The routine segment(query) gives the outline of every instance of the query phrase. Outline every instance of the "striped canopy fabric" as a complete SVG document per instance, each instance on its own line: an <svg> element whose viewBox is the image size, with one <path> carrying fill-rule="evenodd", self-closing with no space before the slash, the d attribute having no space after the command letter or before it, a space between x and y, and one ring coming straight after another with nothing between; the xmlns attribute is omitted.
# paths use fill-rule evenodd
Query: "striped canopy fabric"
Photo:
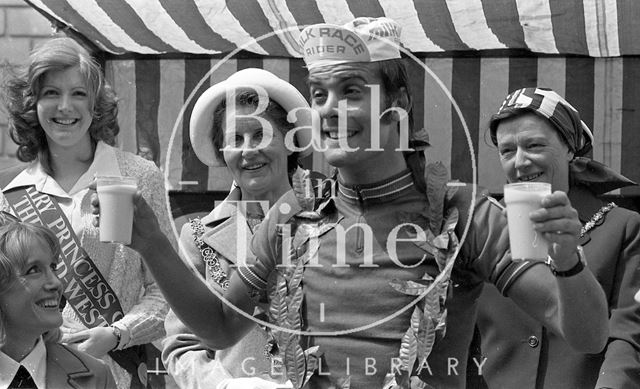
<svg viewBox="0 0 640 389"><path fill-rule="evenodd" d="M300 57L299 37L302 26L317 23L343 24L358 16L389 17L403 25L403 42L407 49L415 53L512 49L525 49L536 53L559 54L575 54L598 57L640 54L640 25L637 21L640 15L640 2L630 0L137 0L25 0L58 24L80 33L107 53L169 54L174 53L207 54L229 53L239 48L259 55Z"/></svg>
<svg viewBox="0 0 640 389"><path fill-rule="evenodd" d="M475 57L423 57L416 63L410 62L410 77L413 81L415 128L424 128L429 135L431 146L426 152L428 161L441 161L450 168L452 178L472 183L475 165L478 182L494 192L501 192L504 182L495 147L491 143L486 132L488 119L497 110L507 93L524 86L550 87L569 100L595 134L593 157L640 183L640 129L640 87L640 57L602 58L545 56ZM172 189L187 191L224 190L229 188L230 181L225 168L210 168L200 163L191 150L187 126L194 101L208 86L224 79L238 70L248 67L263 68L292 83L307 97L306 72L301 59L264 58L205 59L140 59L107 61L107 75L121 98L120 117L124 147L130 151L143 153L165 168ZM318 152L306 164L316 170L328 172L328 167ZM640 194L636 187L622 189L622 194ZM138 131L126 131L132 127Z"/></svg>
<svg viewBox="0 0 640 389"><path fill-rule="evenodd" d="M441 161L450 168L451 178L469 182L475 181L495 192L501 192L504 181L495 149L486 135L487 120L508 93L520 87L552 87L578 109L595 136L593 157L640 183L640 163L636 153L640 148L640 56L640 22L640 1L621 0L226 0L25 0L71 34L93 43L105 60L106 75L120 97L121 146L155 161L165 171L170 189L181 191L228 190L231 180L225 168L207 168L194 155L189 141L188 126L193 102L209 86L246 67L261 67L292 83L307 97L306 75L297 41L301 26L321 22L342 24L357 16L389 16L403 25L403 44L417 56L410 62L416 128L428 131L431 146L426 152L428 161ZM306 166L327 173L330 169L318 152L306 161ZM640 195L639 188L622 188L624 195Z"/></svg>

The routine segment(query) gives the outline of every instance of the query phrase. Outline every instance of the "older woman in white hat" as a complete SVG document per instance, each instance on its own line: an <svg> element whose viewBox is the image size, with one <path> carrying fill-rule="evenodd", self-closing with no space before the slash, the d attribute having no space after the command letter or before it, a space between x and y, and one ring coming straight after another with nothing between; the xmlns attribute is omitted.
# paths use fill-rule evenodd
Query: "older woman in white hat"
<svg viewBox="0 0 640 389"><path fill-rule="evenodd" d="M298 90L268 71L252 68L237 72L226 80L211 87L199 98L194 107L190 124L190 135L193 148L200 161L210 166L227 166L234 180L233 188L227 198L210 213L183 226L180 241L185 259L193 265L212 287L222 291L226 290L231 273L235 270L230 265L246 260L253 254L246 249L255 229L270 205L291 188L290 179L298 167L298 159L311 152L311 148L297 152L310 144L310 115L307 102ZM180 386L186 388L235 387L232 385L251 385L249 380L261 381L263 386L269 384L261 379L275 382L283 381L284 375L275 375L265 354L270 343L267 333L257 325L246 337L232 348L215 352L207 347L207 341L195 336L171 311L166 321L167 337L164 342L163 359L169 372ZM233 377L251 377L238 380Z"/></svg>

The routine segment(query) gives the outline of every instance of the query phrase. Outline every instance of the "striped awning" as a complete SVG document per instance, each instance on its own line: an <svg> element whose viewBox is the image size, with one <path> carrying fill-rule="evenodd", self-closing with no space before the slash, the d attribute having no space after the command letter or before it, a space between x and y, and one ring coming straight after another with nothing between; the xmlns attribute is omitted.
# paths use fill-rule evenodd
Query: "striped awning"
<svg viewBox="0 0 640 389"><path fill-rule="evenodd" d="M385 16L395 19L403 26L403 42L407 49L415 53L516 49L549 54L575 54L600 57L640 54L640 1L632 0L138 0L25 0L60 27L68 28L85 37L103 51L114 54L224 54L239 49L261 55L285 57L300 57L298 39L301 27L320 22L343 24L358 16Z"/></svg>
<svg viewBox="0 0 640 389"><path fill-rule="evenodd" d="M474 180L495 192L501 192L504 181L496 148L491 144L486 132L488 119L498 108L506 94L518 88L536 85L550 87L568 99L581 113L582 118L595 134L593 157L640 183L640 108L640 57L607 58L528 56L482 57L477 56L434 58L423 58L417 63L410 63L415 127L427 130L431 145L425 153L429 161L439 161L449 168L452 178L470 182ZM263 68L292 83L308 98L309 92L306 82L306 72L300 59L264 57L223 59L193 58L165 59L113 59L106 62L106 74L121 100L119 116L121 130L120 139L124 148L154 160L164 169L171 189L182 191L228 190L231 180L226 168L210 168L200 162L192 151L189 138L188 125L194 101L208 87L247 67ZM328 172L322 153L314 153L304 165L317 171ZM622 189L623 194L640 196L640 187ZM446 92L457 102L455 107Z"/></svg>

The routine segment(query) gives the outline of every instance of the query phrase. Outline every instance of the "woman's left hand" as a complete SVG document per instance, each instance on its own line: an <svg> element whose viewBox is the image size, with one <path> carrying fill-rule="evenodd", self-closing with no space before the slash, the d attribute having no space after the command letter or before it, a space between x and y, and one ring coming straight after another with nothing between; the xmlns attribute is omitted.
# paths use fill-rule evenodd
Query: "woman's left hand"
<svg viewBox="0 0 640 389"><path fill-rule="evenodd" d="M537 231L542 232L549 243L550 243L549 254L554 261L558 269L569 269L576 264L576 252L580 236L581 224L579 220L577 211L573 208L566 193L560 191L557 191L544 197L542 201L542 208L531 213L530 218L534 223L534 227Z"/></svg>
<svg viewBox="0 0 640 389"><path fill-rule="evenodd" d="M118 345L117 344L117 339L111 327L95 327L72 334L63 336L62 343L67 343L75 347L80 351L85 352L96 358L101 358Z"/></svg>

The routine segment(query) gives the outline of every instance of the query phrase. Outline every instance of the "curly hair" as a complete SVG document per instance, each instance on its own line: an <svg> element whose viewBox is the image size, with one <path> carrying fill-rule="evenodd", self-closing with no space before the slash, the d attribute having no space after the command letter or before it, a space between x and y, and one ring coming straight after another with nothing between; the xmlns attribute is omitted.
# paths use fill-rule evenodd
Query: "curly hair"
<svg viewBox="0 0 640 389"><path fill-rule="evenodd" d="M48 143L43 129L38 120L37 104L43 81L48 73L77 67L86 84L92 115L92 121L89 128L89 133L93 142L101 141L114 146L119 129L117 118L117 102L115 94L104 78L101 67L91 56L88 51L75 41L67 37L52 39L33 50L26 65L17 67L5 65L5 77L2 97L8 113L10 136L18 146L17 158L25 163L38 159L47 169L49 165Z"/></svg>
<svg viewBox="0 0 640 389"><path fill-rule="evenodd" d="M35 244L39 244L50 249L52 254L57 259L60 255L61 251L58 239L52 231L46 227L11 219L8 220L4 213L1 219L5 219L0 227L0 294L5 293L9 289L18 281L20 274L20 270L24 267L32 253ZM0 348L6 341L6 334L4 330L4 320L2 312L0 310ZM54 330L47 338L56 338L58 335Z"/></svg>
<svg viewBox="0 0 640 389"><path fill-rule="evenodd" d="M217 155L217 158L224 162L224 159L220 152L224 147L224 135L222 130L221 132L222 125L225 119L226 105L226 99L223 99L214 111L212 124L213 130L213 139L214 151ZM262 116L269 118L275 123L277 127L283 135L296 126L287 120L287 111L279 104L270 98ZM258 107L260 98L255 91L243 91L236 94L236 104L239 106L247 106ZM298 152L294 152L287 156L287 169L289 174L292 174L298 166Z"/></svg>

